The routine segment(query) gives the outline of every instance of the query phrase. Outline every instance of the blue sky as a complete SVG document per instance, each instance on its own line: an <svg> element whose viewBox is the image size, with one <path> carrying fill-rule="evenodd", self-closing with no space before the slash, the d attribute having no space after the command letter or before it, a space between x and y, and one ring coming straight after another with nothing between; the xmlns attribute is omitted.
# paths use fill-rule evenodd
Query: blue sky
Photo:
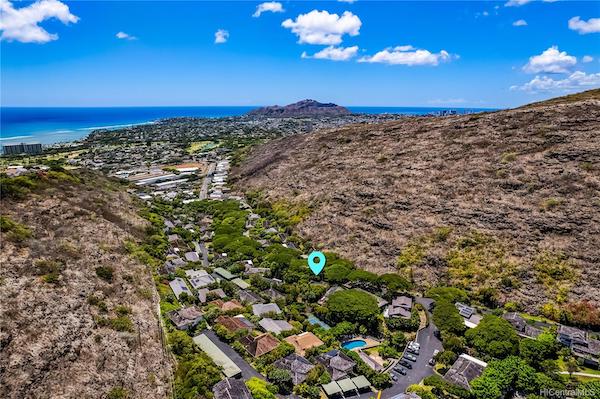
<svg viewBox="0 0 600 399"><path fill-rule="evenodd" d="M2 38L1 45L1 105L10 106L250 105L283 104L306 98L335 102L344 105L506 107L600 86L600 2L542 1L512 0L508 2L404 1L307 2L269 2L259 16L253 16L261 2L147 1L76 1L41 0L48 4L0 0Z"/></svg>

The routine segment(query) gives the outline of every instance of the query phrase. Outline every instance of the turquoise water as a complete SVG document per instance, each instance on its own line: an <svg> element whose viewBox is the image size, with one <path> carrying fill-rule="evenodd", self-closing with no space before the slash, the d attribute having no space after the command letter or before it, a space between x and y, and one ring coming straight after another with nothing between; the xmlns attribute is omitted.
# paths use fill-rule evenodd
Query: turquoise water
<svg viewBox="0 0 600 399"><path fill-rule="evenodd" d="M347 341L343 343L342 342L342 347L349 350L366 346L366 341L362 340L350 340L352 341Z"/></svg>

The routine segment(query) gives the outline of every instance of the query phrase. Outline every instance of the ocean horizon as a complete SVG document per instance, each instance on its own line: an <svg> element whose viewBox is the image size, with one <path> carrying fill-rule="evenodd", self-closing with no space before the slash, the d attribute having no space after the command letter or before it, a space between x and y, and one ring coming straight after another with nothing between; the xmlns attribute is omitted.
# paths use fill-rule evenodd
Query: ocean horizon
<svg viewBox="0 0 600 399"><path fill-rule="evenodd" d="M46 145L79 140L84 138L94 130L101 129L116 129L129 126L151 123L161 119L179 117L195 117L214 118L236 116L240 116L260 106L166 106L162 107L0 107L0 144L27 143L40 143ZM407 115L424 115L446 110L451 110L459 113L485 111L491 111L495 109L473 108L439 107L402 107L348 106L349 110L356 113L378 114L391 113Z"/></svg>

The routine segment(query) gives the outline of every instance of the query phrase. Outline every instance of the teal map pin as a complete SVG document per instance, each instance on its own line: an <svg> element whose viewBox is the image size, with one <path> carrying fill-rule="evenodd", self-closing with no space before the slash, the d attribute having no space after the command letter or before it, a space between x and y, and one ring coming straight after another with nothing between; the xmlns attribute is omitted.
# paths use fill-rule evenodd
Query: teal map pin
<svg viewBox="0 0 600 399"><path fill-rule="evenodd" d="M318 275L323 269L325 265L326 261L325 255L322 252L318 251L314 251L309 254L308 259L308 264L312 272L316 275Z"/></svg>

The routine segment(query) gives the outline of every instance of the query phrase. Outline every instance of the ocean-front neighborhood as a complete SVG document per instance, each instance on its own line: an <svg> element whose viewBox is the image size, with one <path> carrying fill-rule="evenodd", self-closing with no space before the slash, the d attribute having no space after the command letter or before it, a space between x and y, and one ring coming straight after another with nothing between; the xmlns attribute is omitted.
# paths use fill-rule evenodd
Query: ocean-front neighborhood
<svg viewBox="0 0 600 399"><path fill-rule="evenodd" d="M491 308L459 288L438 286L424 292L415 289L409 276L398 273L378 275L362 270L348 260L297 235L294 228L308 210L297 204L268 202L260 192L232 192L229 173L245 146L209 140L177 147L152 144L132 143L117 153L101 146L66 157L67 168L87 167L99 169L128 185L128 192L144 204L144 216L152 225L146 242L126 244L130 253L151 266L160 299L161 326L165 331L165 343L180 364L174 376L177 397L196 397L196 392L219 399L268 397L422 399L438 397L478 398L498 367L521 367L534 378L527 388L510 388L516 393L530 393L568 378L597 378L600 344L597 333L519 312L517 308ZM307 267L307 253L317 248L325 252L327 262L324 271L316 276ZM9 169L11 177L44 172L49 167L31 164ZM542 379L540 372L549 368L557 380Z"/></svg>

